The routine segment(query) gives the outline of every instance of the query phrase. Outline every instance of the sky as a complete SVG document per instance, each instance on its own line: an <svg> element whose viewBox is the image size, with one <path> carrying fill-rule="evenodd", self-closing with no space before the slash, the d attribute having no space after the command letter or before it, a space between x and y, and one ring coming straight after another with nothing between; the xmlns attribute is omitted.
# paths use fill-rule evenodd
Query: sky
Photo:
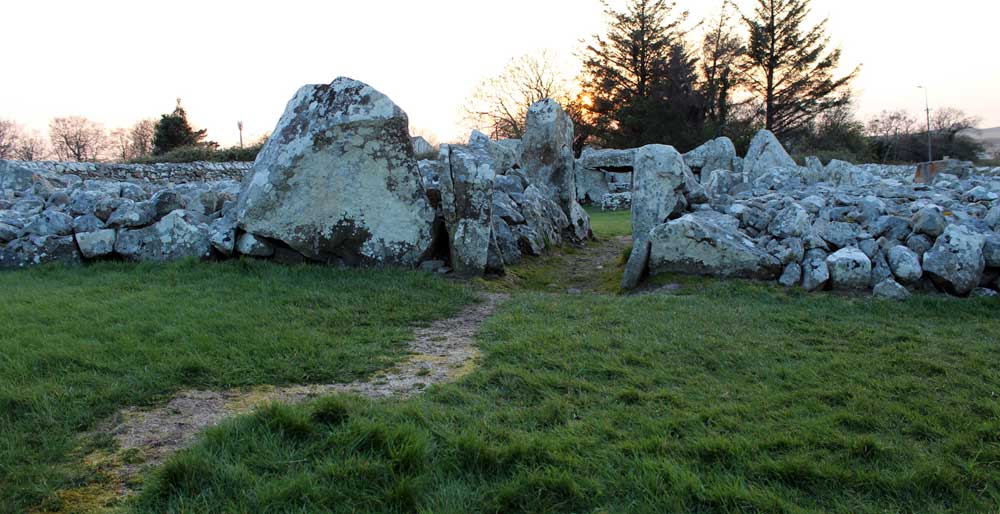
<svg viewBox="0 0 1000 514"><path fill-rule="evenodd" d="M605 21L599 0L368 0L362 1L152 0L4 0L0 48L4 48L0 81L0 116L45 132L50 117L81 114L114 129L171 111L180 97L194 127L207 129L210 139L229 146L238 140L237 121L244 121L246 141L272 131L292 94L304 83L328 83L340 75L362 80L388 95L409 114L412 129L428 131L445 141L465 138L460 108L480 80L500 72L512 58L546 49L561 58L568 70L575 70L581 40L603 31ZM981 118L983 128L1000 126L1000 66L996 62L996 24L1000 17L1000 3L993 0L812 0L813 21L828 17L832 44L842 47L844 68L863 65L855 85L860 115L866 117L885 109L907 109L917 116L924 107L924 92L916 86L926 85L932 107L956 107ZM678 0L678 8L690 10L692 23L717 12L722 0ZM750 9L754 0L736 0L742 9Z"/></svg>

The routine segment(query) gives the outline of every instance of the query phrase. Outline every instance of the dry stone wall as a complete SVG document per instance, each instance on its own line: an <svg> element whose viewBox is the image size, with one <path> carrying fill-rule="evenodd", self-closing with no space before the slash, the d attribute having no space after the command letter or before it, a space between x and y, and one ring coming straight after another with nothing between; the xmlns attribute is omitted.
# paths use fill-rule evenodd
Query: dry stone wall
<svg viewBox="0 0 1000 514"><path fill-rule="evenodd" d="M174 183L207 182L225 180L241 181L244 176L253 166L253 162L225 162L221 163L209 162L141 164L96 163L63 162L57 161L5 161L6 166L47 174L65 174L78 176L82 179L96 179L120 181L134 181L167 184Z"/></svg>

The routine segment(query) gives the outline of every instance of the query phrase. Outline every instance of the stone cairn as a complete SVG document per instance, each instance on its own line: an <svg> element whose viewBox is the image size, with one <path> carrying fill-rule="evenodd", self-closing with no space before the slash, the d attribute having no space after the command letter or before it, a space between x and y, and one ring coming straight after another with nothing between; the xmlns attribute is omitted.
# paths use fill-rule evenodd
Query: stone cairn
<svg viewBox="0 0 1000 514"><path fill-rule="evenodd" d="M903 299L916 290L940 291L959 296L996 296L1000 269L1000 169L975 169L970 163L944 162L935 167L943 168L929 183L915 173L916 167L873 165L858 166L835 160L824 166L814 157L799 167L770 132L760 131L753 140L747 155L739 159L730 140L721 137L683 156L670 146L653 145L633 150L631 202L634 246L621 285L627 289L635 287L647 274L678 273L771 280L812 291L824 289L873 291L876 296Z"/></svg>
<svg viewBox="0 0 1000 514"><path fill-rule="evenodd" d="M186 258L217 259L243 255L288 263L315 262L339 266L395 266L474 275L503 272L506 266L565 241L578 242L590 237L589 218L576 200L575 163L572 153L573 127L567 115L554 101L543 101L530 108L524 141L495 142L476 132L467 145L444 145L437 160L417 161L406 114L386 96L361 82L341 77L328 85L305 85L292 98L271 137L252 166L243 163L172 165L107 165L0 161L0 268L15 268L52 262L75 263L108 258L161 262ZM426 154L426 142L418 139L415 144Z"/></svg>

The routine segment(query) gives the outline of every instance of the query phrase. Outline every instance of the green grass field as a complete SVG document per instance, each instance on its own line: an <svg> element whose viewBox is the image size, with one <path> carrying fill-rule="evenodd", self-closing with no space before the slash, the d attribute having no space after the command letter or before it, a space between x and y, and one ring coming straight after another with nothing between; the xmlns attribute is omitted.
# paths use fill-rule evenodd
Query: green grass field
<svg viewBox="0 0 1000 514"><path fill-rule="evenodd" d="M332 398L297 408L276 406L210 431L205 442L171 461L153 475L133 512L432 512L436 513L505 512L779 512L784 513L995 512L1000 502L1000 324L997 301L918 298L906 304L818 295L790 294L761 284L714 282L677 296L517 295L485 328L480 338L485 354L481 369L459 383L437 387L414 401L377 403L353 398Z"/></svg>
<svg viewBox="0 0 1000 514"><path fill-rule="evenodd" d="M658 276L681 287L671 294L620 296L604 284L620 274L615 248L600 246L630 233L628 213L592 213L594 233L606 241L528 261L503 281L482 285L511 292L512 298L481 328L479 368L456 383L435 386L414 399L379 401L340 395L297 406L273 405L208 430L201 442L147 475L140 495L116 509L128 513L327 513L370 512L429 513L745 513L998 513L1000 486L1000 300L918 296L905 303L785 290L769 284ZM7 300L0 311L14 326L0 334L0 449L0 511L13 511L50 497L55 489L85 482L67 458L80 432L124 405L155 403L179 388L349 380L370 374L400 358L398 344L420 320L443 316L471 300L471 290L451 281L415 273L285 268L257 263L187 264L162 267L108 265L80 270L47 269L0 275ZM600 282L594 294L565 294L567 287L589 277ZM609 258L606 268L567 272L596 257Z"/></svg>
<svg viewBox="0 0 1000 514"><path fill-rule="evenodd" d="M592 231L596 237L601 239L628 236L632 234L630 211L602 211L601 209L593 207L586 207L585 209L590 216Z"/></svg>
<svg viewBox="0 0 1000 514"><path fill-rule="evenodd" d="M342 382L365 377L398 361L414 324L451 315L472 299L472 292L460 285L418 273L341 271L317 267L284 267L245 260L223 264L183 263L166 266L119 264L104 264L75 269L47 268L1 273L0 329L0 512L19 512L52 498L54 491L86 480L67 459L78 443L78 435L121 408L157 402L179 389L197 387L223 389L264 384L296 384Z"/></svg>

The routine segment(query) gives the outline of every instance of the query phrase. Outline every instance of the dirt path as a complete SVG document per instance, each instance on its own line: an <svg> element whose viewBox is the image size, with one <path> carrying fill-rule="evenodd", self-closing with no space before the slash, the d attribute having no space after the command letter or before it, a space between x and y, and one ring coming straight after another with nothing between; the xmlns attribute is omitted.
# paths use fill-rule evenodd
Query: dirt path
<svg viewBox="0 0 1000 514"><path fill-rule="evenodd" d="M620 281L620 274L619 265L623 250L631 245L631 236L623 236L603 239L595 244L587 245L574 255L568 256L560 281L565 284L569 292L598 293L606 293L607 281Z"/></svg>
<svg viewBox="0 0 1000 514"><path fill-rule="evenodd" d="M142 472L161 463L172 454L193 444L204 430L227 418L251 412L257 407L272 402L297 403L321 396L337 393L352 393L374 398L396 397L405 398L420 392L429 386L454 380L470 372L479 353L475 345L475 337L481 324L494 313L507 296L500 294L484 294L481 302L467 308L455 317L435 322L428 327L415 330L415 339L408 343L411 356L395 367L370 378L350 383L280 387L264 387L251 390L212 391L192 390L179 393L164 406L150 410L130 409L121 412L101 432L112 436L118 447L115 455L91 454L85 460L93 467L107 476L111 491L105 491L105 495L121 497L130 493Z"/></svg>

